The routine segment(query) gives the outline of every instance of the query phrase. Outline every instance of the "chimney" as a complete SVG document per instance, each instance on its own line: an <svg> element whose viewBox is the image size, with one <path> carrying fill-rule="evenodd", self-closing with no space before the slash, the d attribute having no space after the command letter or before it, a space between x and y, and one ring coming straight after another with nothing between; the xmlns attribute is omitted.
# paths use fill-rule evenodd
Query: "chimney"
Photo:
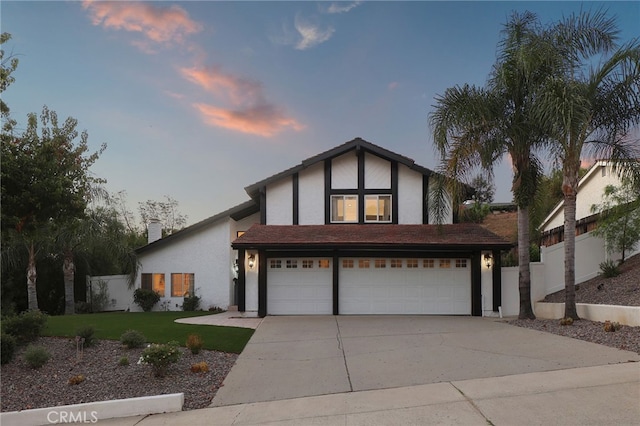
<svg viewBox="0 0 640 426"><path fill-rule="evenodd" d="M148 226L148 244L156 241L162 238L162 223L157 219L150 219Z"/></svg>

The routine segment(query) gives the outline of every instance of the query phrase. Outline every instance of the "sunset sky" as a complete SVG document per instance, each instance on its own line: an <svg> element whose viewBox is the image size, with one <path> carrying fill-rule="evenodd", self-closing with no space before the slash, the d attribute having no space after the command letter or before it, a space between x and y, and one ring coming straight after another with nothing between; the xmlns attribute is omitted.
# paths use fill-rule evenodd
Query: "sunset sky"
<svg viewBox="0 0 640 426"><path fill-rule="evenodd" d="M13 39L2 48L20 59L14 82L3 95L20 130L25 128L27 112L40 112L44 104L64 118L72 115L89 134L89 145L96 151L103 142L108 147L91 170L96 176L107 179L110 192L126 191L131 210L137 211L137 202L171 195L192 224L249 199L242 188L295 165L302 160L358 137L414 159L418 164L434 169L438 165L427 122L435 97L451 86L466 84L484 85L495 58L500 32L512 12L533 11L546 23L581 10L595 10L602 6L618 18L621 41L640 36L640 2L224 2L202 1L197 2L1 1L1 31L12 33ZM496 168L497 202L510 202L510 172L507 160Z"/></svg>

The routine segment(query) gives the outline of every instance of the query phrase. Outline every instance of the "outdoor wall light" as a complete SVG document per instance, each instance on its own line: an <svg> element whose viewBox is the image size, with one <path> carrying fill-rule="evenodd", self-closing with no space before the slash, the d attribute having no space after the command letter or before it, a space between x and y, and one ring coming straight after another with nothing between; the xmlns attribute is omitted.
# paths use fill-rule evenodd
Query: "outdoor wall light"
<svg viewBox="0 0 640 426"><path fill-rule="evenodd" d="M239 271L239 266L237 258L234 262L233 267L233 271L237 274Z"/></svg>
<svg viewBox="0 0 640 426"><path fill-rule="evenodd" d="M492 258L491 254L487 254L489 253L485 254L484 253L484 258L485 264L487 268L487 269L491 268L492 262Z"/></svg>
<svg viewBox="0 0 640 426"><path fill-rule="evenodd" d="M253 254L251 254L248 259L248 265L250 269L254 269L253 268L255 264L255 255Z"/></svg>

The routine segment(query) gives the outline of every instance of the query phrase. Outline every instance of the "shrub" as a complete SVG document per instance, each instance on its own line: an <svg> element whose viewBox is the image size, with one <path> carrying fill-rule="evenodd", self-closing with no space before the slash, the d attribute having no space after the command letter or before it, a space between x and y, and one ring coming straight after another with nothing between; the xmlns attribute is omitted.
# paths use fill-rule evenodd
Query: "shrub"
<svg viewBox="0 0 640 426"><path fill-rule="evenodd" d="M617 263L610 259L600 263L599 267L603 274L605 278L610 278L618 276L621 272L617 264Z"/></svg>
<svg viewBox="0 0 640 426"><path fill-rule="evenodd" d="M209 371L209 367L207 363L204 361L191 365L190 370L194 373L204 373Z"/></svg>
<svg viewBox="0 0 640 426"><path fill-rule="evenodd" d="M573 318L569 317L565 317L567 318L562 318L560 321L560 325L566 326L567 325L573 325L574 321Z"/></svg>
<svg viewBox="0 0 640 426"><path fill-rule="evenodd" d="M75 304L75 313L78 314L84 314L91 313L91 307L89 303L82 301L76 301Z"/></svg>
<svg viewBox="0 0 640 426"><path fill-rule="evenodd" d="M225 310L224 309L217 306L210 306L208 309L208 311L213 313L215 314L225 312Z"/></svg>
<svg viewBox="0 0 640 426"><path fill-rule="evenodd" d="M199 310L200 306L201 298L198 296L194 294L193 296L187 297L184 298L182 306L183 311L195 311Z"/></svg>
<svg viewBox="0 0 640 426"><path fill-rule="evenodd" d="M153 372L156 377L164 377L168 369L169 365L178 361L182 354L179 349L177 342L172 341L166 344L152 344L143 351L139 363L143 363L151 365Z"/></svg>
<svg viewBox="0 0 640 426"><path fill-rule="evenodd" d="M85 376L81 375L77 375L70 378L69 377L68 384L71 385L76 385L81 383L85 380Z"/></svg>
<svg viewBox="0 0 640 426"><path fill-rule="evenodd" d="M89 325L79 327L76 331L76 336L84 339L84 347L90 347L95 345L99 341L95 336L95 330L93 326Z"/></svg>
<svg viewBox="0 0 640 426"><path fill-rule="evenodd" d="M604 324L604 331L609 332L614 332L619 330L623 327L620 323L616 322L612 322L608 320L606 320Z"/></svg>
<svg viewBox="0 0 640 426"><path fill-rule="evenodd" d="M50 358L50 354L43 346L37 346L31 345L26 348L24 355L24 358L28 365L33 369L37 369L43 366Z"/></svg>
<svg viewBox="0 0 640 426"><path fill-rule="evenodd" d="M8 363L12 361L14 357L15 353L16 345L16 339L12 336L8 334L2 333L0 335L0 363L3 365Z"/></svg>
<svg viewBox="0 0 640 426"><path fill-rule="evenodd" d="M136 330L127 330L121 335L120 339L121 343L129 349L138 348L142 347L146 343L146 339L144 335L140 332Z"/></svg>
<svg viewBox="0 0 640 426"><path fill-rule="evenodd" d="M121 357L118 363L118 365L123 366L128 366L130 363L128 357L124 356L122 357Z"/></svg>
<svg viewBox="0 0 640 426"><path fill-rule="evenodd" d="M139 288L134 291L134 302L143 309L143 311L147 312L151 311L156 304L160 301L160 295L156 292L152 290L148 289Z"/></svg>
<svg viewBox="0 0 640 426"><path fill-rule="evenodd" d="M47 316L39 311L26 311L18 315L9 317L2 321L2 327L5 333L12 335L16 340L18 344L25 344L35 340L35 339L39 337L47 321Z"/></svg>
<svg viewBox="0 0 640 426"><path fill-rule="evenodd" d="M187 348L189 348L192 354L198 354L201 350L203 346L204 343L202 339L199 335L195 334L190 334L186 340L186 344Z"/></svg>

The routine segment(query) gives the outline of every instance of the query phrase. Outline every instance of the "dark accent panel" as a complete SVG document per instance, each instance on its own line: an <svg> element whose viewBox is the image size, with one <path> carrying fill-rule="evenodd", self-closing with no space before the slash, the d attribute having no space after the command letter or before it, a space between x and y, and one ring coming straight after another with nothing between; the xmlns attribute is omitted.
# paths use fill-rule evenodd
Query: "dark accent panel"
<svg viewBox="0 0 640 426"><path fill-rule="evenodd" d="M428 189L429 181L429 175L423 175L422 196L423 204L422 202L423 210L423 224L429 224L429 193Z"/></svg>
<svg viewBox="0 0 640 426"><path fill-rule="evenodd" d="M267 214L266 195L267 197L266 191L266 187L262 187L260 191L260 224L265 225L267 224Z"/></svg>
<svg viewBox="0 0 640 426"><path fill-rule="evenodd" d="M472 304L471 308L472 316L482 316L482 307L481 284L481 252L474 252L471 257L471 302Z"/></svg>
<svg viewBox="0 0 640 426"><path fill-rule="evenodd" d="M357 169L358 178L357 176L358 182L357 181L358 188L358 223L365 223L365 203L364 199L365 191L365 151L362 149L356 149L357 160L357 164L358 170Z"/></svg>
<svg viewBox="0 0 640 426"><path fill-rule="evenodd" d="M293 195L292 200L293 207L292 205L293 210L292 215L293 213L293 225L299 225L299 173L294 173L292 177L292 191Z"/></svg>
<svg viewBox="0 0 640 426"><path fill-rule="evenodd" d="M331 190L332 182L331 175L332 171L331 164L331 159L324 160L324 180L325 192L324 190L325 198L325 224L331 224Z"/></svg>
<svg viewBox="0 0 640 426"><path fill-rule="evenodd" d="M288 257L293 258L316 257L331 258L335 255L342 257L377 258L385 257L392 258L416 258L421 259L426 258L441 259L439 258L462 259L470 259L472 255L472 251L444 251L439 249L435 251L416 251L400 250L396 251L384 249L375 251L363 250L335 250L331 249L323 250L316 250L311 249L307 250L270 250L262 253L268 258L281 258Z"/></svg>
<svg viewBox="0 0 640 426"><path fill-rule="evenodd" d="M246 310L246 283L245 256L245 249L238 249L238 273L237 284L238 298L237 303L238 307L238 311L243 312Z"/></svg>
<svg viewBox="0 0 640 426"><path fill-rule="evenodd" d="M493 311L497 312L502 303L502 297L501 266L501 252L498 250L494 250L492 253L493 259L492 282L493 286L492 290L493 294L492 301L493 299Z"/></svg>
<svg viewBox="0 0 640 426"><path fill-rule="evenodd" d="M267 311L267 261L265 253L259 250L258 255L258 316L262 318L266 317Z"/></svg>
<svg viewBox="0 0 640 426"><path fill-rule="evenodd" d="M391 161L391 180L392 202L392 224L398 224L398 214L399 210L398 201L398 163L395 161Z"/></svg>
<svg viewBox="0 0 640 426"><path fill-rule="evenodd" d="M339 315L339 257L337 253L334 253L332 260L333 274L333 315Z"/></svg>

